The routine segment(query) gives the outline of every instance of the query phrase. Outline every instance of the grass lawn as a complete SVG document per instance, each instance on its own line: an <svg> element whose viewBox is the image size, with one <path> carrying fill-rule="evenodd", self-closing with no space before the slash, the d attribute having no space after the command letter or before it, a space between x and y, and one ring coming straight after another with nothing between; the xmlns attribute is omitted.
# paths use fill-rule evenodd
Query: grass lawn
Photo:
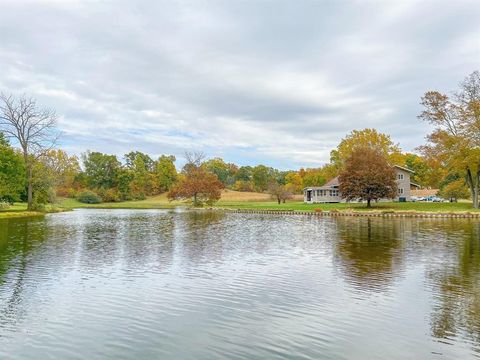
<svg viewBox="0 0 480 360"><path fill-rule="evenodd" d="M59 209L58 207L49 205L46 208L44 212L40 211L27 211L27 207L26 203L15 203L7 209L0 209L0 219L7 218L29 217L36 216L42 216L47 213L63 211L63 209Z"/></svg>
<svg viewBox="0 0 480 360"><path fill-rule="evenodd" d="M367 209L366 204L345 203L325 204L306 204L301 201L291 201L284 204L277 204L277 202L271 201L242 202L226 201L220 200L214 207L237 209L294 210L301 211L315 211L315 209L320 209L324 211L336 210L341 211L353 210L354 211L405 211L428 212L476 212L480 211L479 209L473 209L472 204L468 202L448 203L416 202L408 202L404 203L394 202L373 203L371 209Z"/></svg>

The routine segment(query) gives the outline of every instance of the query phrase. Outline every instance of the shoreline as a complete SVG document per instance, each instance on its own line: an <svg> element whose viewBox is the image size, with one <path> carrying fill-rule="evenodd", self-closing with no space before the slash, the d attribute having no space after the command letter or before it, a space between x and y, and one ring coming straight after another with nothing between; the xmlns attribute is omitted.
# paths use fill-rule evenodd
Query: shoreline
<svg viewBox="0 0 480 360"><path fill-rule="evenodd" d="M196 211L217 211L230 213L284 215L327 217L372 217L395 218L459 218L480 219L480 211L451 211L447 212L443 211L434 212L430 211L423 211L387 210L351 210L327 210L323 211L309 210L279 209L250 209L246 208L216 207L207 207L167 206L163 207L159 206L154 207L150 206L140 207L138 205L133 207L123 206L84 206L68 208L59 208L49 211L28 211L24 210L4 211L0 211L0 220L5 219L17 218L40 217L50 214L72 211L76 209L133 210L171 210L177 208Z"/></svg>
<svg viewBox="0 0 480 360"><path fill-rule="evenodd" d="M248 209L211 208L203 210L227 211L225 212L239 213L285 215L297 215L323 217L372 217L395 218L459 218L480 219L480 212L436 212L406 211L385 210L383 211L313 211L291 210L270 210Z"/></svg>

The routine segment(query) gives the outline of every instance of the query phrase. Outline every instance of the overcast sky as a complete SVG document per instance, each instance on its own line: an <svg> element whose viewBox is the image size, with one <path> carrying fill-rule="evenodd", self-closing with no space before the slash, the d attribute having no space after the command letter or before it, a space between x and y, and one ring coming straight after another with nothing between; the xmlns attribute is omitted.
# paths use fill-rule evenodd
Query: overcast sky
<svg viewBox="0 0 480 360"><path fill-rule="evenodd" d="M78 154L88 149L121 155L133 149L153 155L173 154L180 158L185 150L202 150L210 157L217 156L239 164L266 164L284 169L319 165L329 160L329 151L351 130L372 127L389 134L405 150L412 150L422 142L430 127L417 119L420 97L427 90L453 91L464 77L480 67L480 3L476 1L300 1L200 1L78 1L56 0L44 1L0 0L0 91L30 95L46 106L55 108L61 116L59 126L64 133L61 146L69 152Z"/></svg>

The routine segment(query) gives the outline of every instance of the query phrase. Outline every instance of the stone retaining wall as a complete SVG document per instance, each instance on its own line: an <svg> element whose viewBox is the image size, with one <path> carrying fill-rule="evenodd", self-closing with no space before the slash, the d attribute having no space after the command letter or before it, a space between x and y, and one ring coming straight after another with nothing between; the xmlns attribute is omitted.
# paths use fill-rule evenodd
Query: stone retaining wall
<svg viewBox="0 0 480 360"><path fill-rule="evenodd" d="M224 209L224 210L235 213L267 214L284 215L299 215L323 217L323 216L336 217L348 216L359 217L375 217L398 218L471 218L480 219L480 212L472 213L467 212L465 213L448 213L426 212L419 212L415 213L407 212L367 212L369 211L361 212L331 211L314 212L306 211L284 210L258 210L236 209Z"/></svg>

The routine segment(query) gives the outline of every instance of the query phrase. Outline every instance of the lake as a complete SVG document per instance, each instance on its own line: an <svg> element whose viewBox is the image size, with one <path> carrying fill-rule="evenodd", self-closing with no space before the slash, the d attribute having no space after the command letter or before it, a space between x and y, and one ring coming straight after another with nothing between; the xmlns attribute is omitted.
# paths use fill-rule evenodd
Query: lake
<svg viewBox="0 0 480 360"><path fill-rule="evenodd" d="M480 221L465 219L427 219L337 218L164 210L88 210L84 209L37 218L0 220L0 359L358 359L480 359Z"/></svg>

